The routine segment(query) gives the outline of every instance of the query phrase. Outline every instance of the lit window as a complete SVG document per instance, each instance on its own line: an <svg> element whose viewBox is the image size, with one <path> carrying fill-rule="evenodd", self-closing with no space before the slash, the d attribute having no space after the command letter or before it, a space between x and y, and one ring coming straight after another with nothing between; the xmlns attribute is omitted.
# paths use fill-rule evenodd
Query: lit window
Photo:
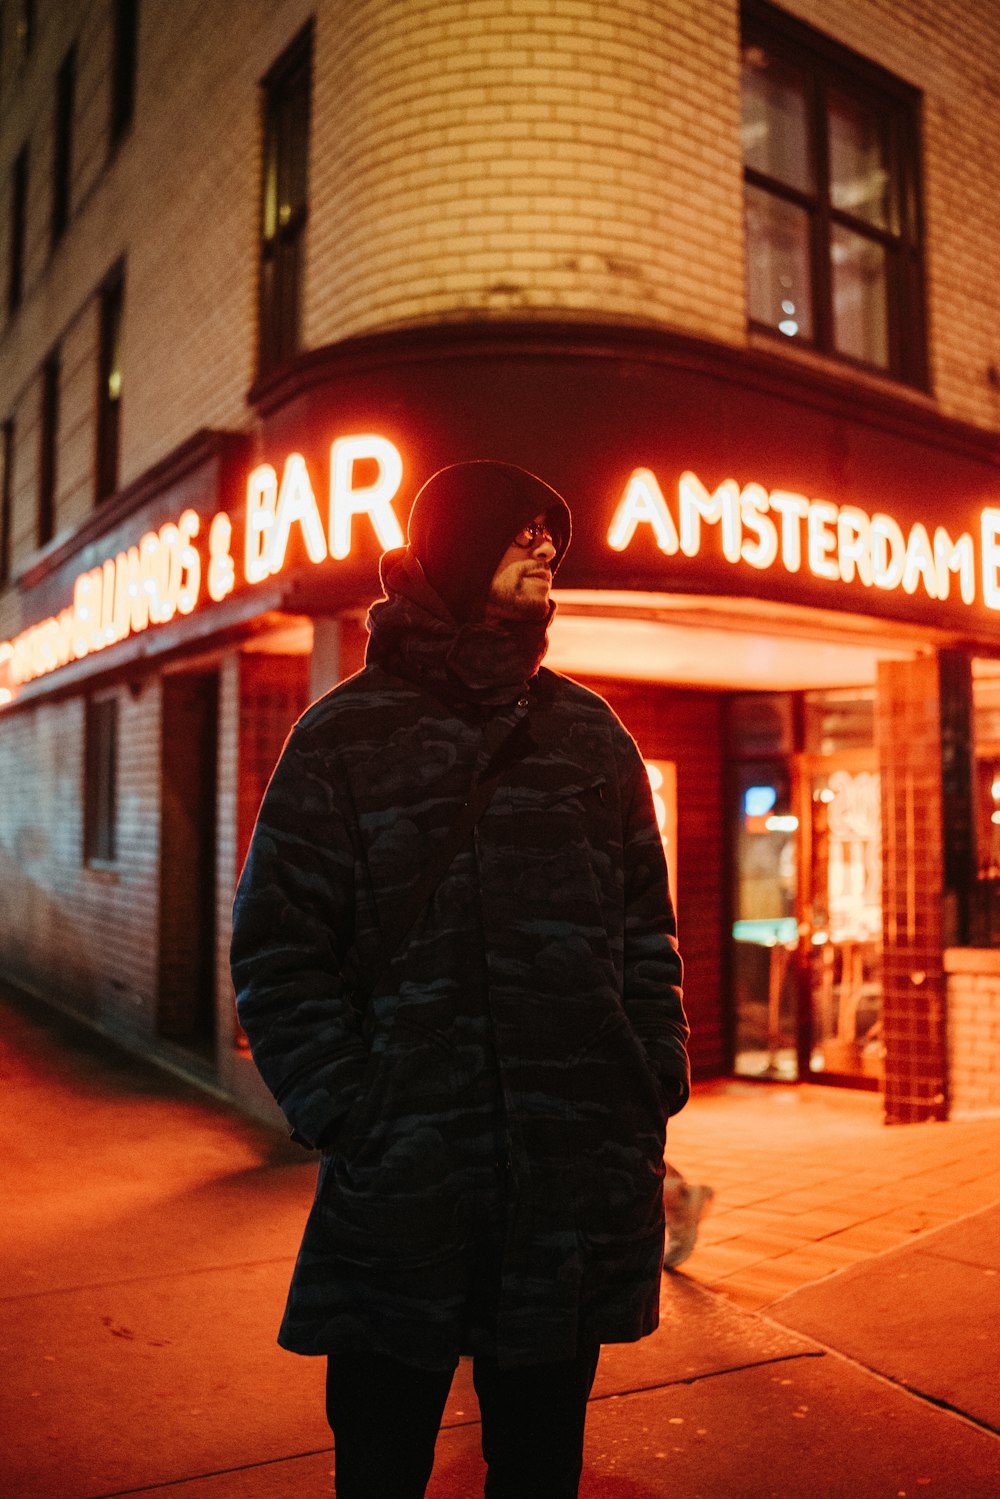
<svg viewBox="0 0 1000 1499"><path fill-rule="evenodd" d="M879 68L756 0L747 0L743 15L742 94L749 322L755 328L921 386L927 383L917 158L919 100L915 91Z"/></svg>
<svg viewBox="0 0 1000 1499"><path fill-rule="evenodd" d="M266 374L278 368L299 350L301 331L301 295L308 202L308 162L311 73L311 28L305 29L264 78L264 136L262 170L259 305L259 373Z"/></svg>
<svg viewBox="0 0 1000 1499"><path fill-rule="evenodd" d="M109 864L115 861L117 854L117 776L118 702L114 697L88 699L86 706L84 814L84 857L87 864Z"/></svg>
<svg viewBox="0 0 1000 1499"><path fill-rule="evenodd" d="M118 485L121 401L122 387L121 343L124 287L123 270L118 266L103 288L100 301L100 348L99 352L96 498L99 502L114 494Z"/></svg>

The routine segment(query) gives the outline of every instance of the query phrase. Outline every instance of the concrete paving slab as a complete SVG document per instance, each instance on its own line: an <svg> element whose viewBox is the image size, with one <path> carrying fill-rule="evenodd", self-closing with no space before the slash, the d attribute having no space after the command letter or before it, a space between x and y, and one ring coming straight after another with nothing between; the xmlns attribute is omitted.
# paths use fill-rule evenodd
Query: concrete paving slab
<svg viewBox="0 0 1000 1499"><path fill-rule="evenodd" d="M656 1333L634 1344L607 1345L603 1348L593 1394L597 1398L644 1388L674 1384L754 1364L762 1364L812 1352L814 1346L810 1341L763 1319L752 1316L680 1274L666 1274L661 1287L661 1321Z"/></svg>
<svg viewBox="0 0 1000 1499"><path fill-rule="evenodd" d="M590 1414L581 1499L823 1499L914 1499L925 1494L941 1499L996 1499L999 1449L995 1439L946 1412L930 1410L918 1400L833 1356L790 1359L668 1389L596 1401Z"/></svg>
<svg viewBox="0 0 1000 1499"><path fill-rule="evenodd" d="M291 1263L280 1261L207 1266L194 1273L148 1276L7 1300L0 1307L0 1356L7 1371L0 1394L0 1428L7 1434L2 1466L20 1499L77 1499L263 1463L325 1448L330 1440L323 1413L324 1362L288 1355L273 1344ZM749 1316L680 1276L664 1277L661 1328L648 1340L605 1348L595 1388L596 1396L650 1388L803 1354L812 1346L798 1334ZM464 1361L456 1374L445 1415L447 1425L479 1419L470 1366Z"/></svg>
<svg viewBox="0 0 1000 1499"><path fill-rule="evenodd" d="M1000 1212L1000 1205L933 1233L912 1244L845 1270L835 1277L795 1291L767 1309L770 1318L811 1337L932 1400L941 1402L1000 1433ZM996 1492L1000 1492L1000 1461L998 1457Z"/></svg>
<svg viewBox="0 0 1000 1499"><path fill-rule="evenodd" d="M286 1266L248 1264L207 1270L184 1276L158 1276L8 1301L0 1309L0 1357L5 1371L0 1396L0 1429L4 1431L0 1492L23 1499L72 1499L178 1480L196 1474L317 1450L331 1443L323 1411L323 1364L289 1355L274 1345L274 1302L283 1294Z"/></svg>
<svg viewBox="0 0 1000 1499"><path fill-rule="evenodd" d="M580 1499L786 1499L975 1499L995 1499L999 1447L994 1437L947 1412L935 1409L831 1354L742 1370L669 1388L595 1399L590 1410ZM157 1490L166 1499L294 1499L331 1492L332 1455L325 1451L278 1463L203 1477ZM426 1499L473 1499L482 1493L483 1472L478 1424L467 1423L442 1430Z"/></svg>

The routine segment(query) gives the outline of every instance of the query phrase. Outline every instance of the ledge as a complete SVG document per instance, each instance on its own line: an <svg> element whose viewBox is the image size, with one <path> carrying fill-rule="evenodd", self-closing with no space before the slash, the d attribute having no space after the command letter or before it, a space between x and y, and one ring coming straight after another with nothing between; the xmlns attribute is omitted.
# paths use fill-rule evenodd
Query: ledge
<svg viewBox="0 0 1000 1499"><path fill-rule="evenodd" d="M952 948L946 950L943 955L943 965L945 973L979 976L996 976L1000 979L1000 949Z"/></svg>

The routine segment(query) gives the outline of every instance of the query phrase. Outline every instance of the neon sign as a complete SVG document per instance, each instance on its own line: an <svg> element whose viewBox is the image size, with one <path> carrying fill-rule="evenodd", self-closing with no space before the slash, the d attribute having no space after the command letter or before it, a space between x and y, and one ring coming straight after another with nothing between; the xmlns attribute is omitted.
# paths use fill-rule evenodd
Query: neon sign
<svg viewBox="0 0 1000 1499"><path fill-rule="evenodd" d="M259 464L248 476L242 517L242 547L234 551L234 517L222 510L207 522L192 508L74 579L69 606L0 645L0 708L13 700L15 688L208 603L220 604L239 586L254 587L285 570L293 536L312 564L346 560L352 549L355 522L364 518L384 551L403 544L405 536L393 505L404 477L399 449L377 433L340 436L331 443L328 496L322 509L305 458L297 452L286 457L280 477L272 464ZM673 509L650 468L635 468L616 505L607 534L609 547L623 553L645 528L665 555L699 556L708 530L715 529L725 561L763 571L779 567L792 576L806 570L817 579L915 595L921 591L934 601L956 599L1000 612L1000 507L983 507L977 536L965 531L955 539L941 524L931 531L919 521L905 531L892 516L760 485L727 479L710 491L691 470L680 475Z"/></svg>
<svg viewBox="0 0 1000 1499"><path fill-rule="evenodd" d="M916 522L906 535L896 520L884 513L869 514L857 506L807 498L800 494L727 479L711 493L695 474L687 470L679 479L676 518L669 507L653 471L637 467L629 477L606 536L611 548L624 552L641 526L648 526L661 552L695 557L701 551L703 526L718 526L724 559L764 571L778 564L793 575L805 568L816 578L848 584L858 578L864 586L914 595L921 587L932 600L948 600L954 578L962 603L972 606L980 596L987 609L1000 610L1000 508L986 507L981 511L978 568L975 541L967 531L954 540L943 526L935 527L932 539L924 523Z"/></svg>
<svg viewBox="0 0 1000 1499"><path fill-rule="evenodd" d="M260 465L249 475L245 502L242 568L232 551L233 523L226 511L215 514L207 529L207 559L195 544L203 526L194 509L144 535L138 543L75 577L70 606L0 645L0 670L6 665L9 682L18 686L194 610L204 599L219 603L235 590L240 570L245 583L252 586L283 571L292 534L298 530L311 563L349 556L355 518L368 517L383 550L404 544L402 529L391 504L402 480L403 466L399 451L383 436L364 434L335 439L331 447L329 500L325 530L305 459L295 452L286 459L280 483L272 465ZM358 464L374 466L374 478L367 483L357 481ZM0 707L12 700L11 687L1 687Z"/></svg>
<svg viewBox="0 0 1000 1499"><path fill-rule="evenodd" d="M402 460L397 449L383 437L368 435L336 439L332 444L328 541L304 458L294 453L286 461L280 487L275 470L269 463L257 467L248 479L245 539L244 572L247 582L256 583L283 570L292 527L299 525L309 559L317 565L330 556L339 561L350 555L353 517L367 514L384 551L403 544L403 534L391 503L402 481ZM367 460L376 463L376 478L368 485L355 484L355 464Z"/></svg>

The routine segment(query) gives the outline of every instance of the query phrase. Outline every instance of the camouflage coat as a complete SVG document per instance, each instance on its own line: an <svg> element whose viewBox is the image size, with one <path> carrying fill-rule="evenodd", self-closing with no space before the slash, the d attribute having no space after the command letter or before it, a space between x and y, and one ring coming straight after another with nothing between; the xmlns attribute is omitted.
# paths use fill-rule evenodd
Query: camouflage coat
<svg viewBox="0 0 1000 1499"><path fill-rule="evenodd" d="M665 1122L688 1098L686 1036L673 917L647 775L633 740L601 697L536 664L541 652L525 637L507 662L496 649L496 627L455 628L397 554L383 605L374 607L368 666L315 704L295 726L265 796L235 905L233 957L239 1012L258 1067L299 1138L323 1147L319 1177L278 1341L310 1355L364 1346L425 1367L447 1367L468 1350L469 1246L474 1204L501 1182L492 1352L507 1366L569 1358L582 1335L603 1342L635 1340L656 1327L663 1238L662 1181ZM373 993L365 994L364 975L376 973L393 909L420 876L430 850L446 836L498 736L524 720L517 753L488 807Z"/></svg>

